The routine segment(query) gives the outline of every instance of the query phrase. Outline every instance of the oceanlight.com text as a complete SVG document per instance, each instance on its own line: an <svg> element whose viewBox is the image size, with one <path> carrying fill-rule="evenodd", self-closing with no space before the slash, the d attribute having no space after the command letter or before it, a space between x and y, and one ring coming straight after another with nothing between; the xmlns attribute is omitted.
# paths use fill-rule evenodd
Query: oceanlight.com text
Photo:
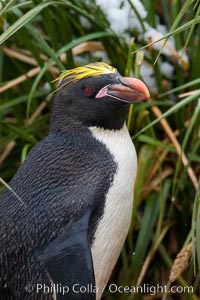
<svg viewBox="0 0 200 300"><path fill-rule="evenodd" d="M157 284L155 285L145 284L138 286L118 286L115 284L111 284L106 288L108 289L110 293L123 293L142 294L147 294L154 295L158 293L170 293L174 294L179 293L177 294L186 293L193 293L193 286L176 286L178 285L171 286L168 290L167 285L163 285Z"/></svg>
<svg viewBox="0 0 200 300"><path fill-rule="evenodd" d="M108 286L104 286L103 291L99 291L97 286L90 284L84 286L77 283L71 286L64 285L60 284L52 284L48 285L44 284L38 284L34 285L28 284L24 287L27 293L32 293L34 290L36 293L55 294L67 295L68 293L72 292L76 294L95 293L102 293L106 288L112 294L116 293L125 294L145 294L154 295L158 293L163 293L180 294L184 293L186 294L193 293L193 286L183 286L177 285L171 286L168 290L167 285L163 285L157 284L155 285L145 284L138 286L119 286L113 283L109 284Z"/></svg>

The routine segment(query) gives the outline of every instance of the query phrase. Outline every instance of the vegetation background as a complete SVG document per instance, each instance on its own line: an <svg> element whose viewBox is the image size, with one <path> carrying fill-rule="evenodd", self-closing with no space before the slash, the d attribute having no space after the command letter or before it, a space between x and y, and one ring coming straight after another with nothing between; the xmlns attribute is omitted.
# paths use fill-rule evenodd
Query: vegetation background
<svg viewBox="0 0 200 300"><path fill-rule="evenodd" d="M152 96L151 100L131 107L127 121L130 132L138 154L138 169L132 222L128 237L119 260L110 280L119 286L163 286L179 286L177 294L166 293L160 289L148 291L144 293L110 293L106 290L102 299L108 300L115 299L200 299L200 218L198 177L200 172L200 132L199 128L200 96L200 4L198 0L149 1L141 0L140 2L147 12L147 16L142 16L137 1L110 1L121 10L129 4L129 12L133 12L141 29L130 26L123 34L115 31L106 11L93 0L88 1L40 0L27 1L13 0L1 0L0 23L0 45L0 91L1 95L0 110L1 137L0 154L2 188L11 179L31 148L40 140L48 134L50 104L55 86L52 81L62 70L96 61L106 61L118 69L122 75L134 75L138 77L143 67L143 80L149 74L149 86ZM158 22L166 28L167 34L162 36L156 26ZM186 286L193 286L193 293L183 292ZM126 16L119 16L118 22L123 26ZM157 30L148 35L149 26ZM161 46L166 40L165 49ZM163 39L152 45L159 38ZM168 41L169 36L173 42Z"/></svg>

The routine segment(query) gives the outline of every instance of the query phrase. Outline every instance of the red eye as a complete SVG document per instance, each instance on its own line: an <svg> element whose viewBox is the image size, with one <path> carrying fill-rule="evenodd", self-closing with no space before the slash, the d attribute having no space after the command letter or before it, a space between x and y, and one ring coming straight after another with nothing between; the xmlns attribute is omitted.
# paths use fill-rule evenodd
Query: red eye
<svg viewBox="0 0 200 300"><path fill-rule="evenodd" d="M86 87L85 90L85 94L88 96L92 95L94 91L93 88L89 87Z"/></svg>

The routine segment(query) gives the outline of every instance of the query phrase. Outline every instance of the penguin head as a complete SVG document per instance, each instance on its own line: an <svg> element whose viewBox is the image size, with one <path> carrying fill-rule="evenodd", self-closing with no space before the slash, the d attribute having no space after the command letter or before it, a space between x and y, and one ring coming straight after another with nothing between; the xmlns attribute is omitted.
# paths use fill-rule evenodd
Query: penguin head
<svg viewBox="0 0 200 300"><path fill-rule="evenodd" d="M116 69L104 63L94 63L85 66L66 71L58 77L59 83L57 91L54 100L51 117L51 127L60 129L64 129L73 126L86 126L88 127L93 126L102 127L106 129L119 129L123 126L128 110L129 104L146 100L150 95L147 87L141 80L134 78L123 77L118 73Z"/></svg>

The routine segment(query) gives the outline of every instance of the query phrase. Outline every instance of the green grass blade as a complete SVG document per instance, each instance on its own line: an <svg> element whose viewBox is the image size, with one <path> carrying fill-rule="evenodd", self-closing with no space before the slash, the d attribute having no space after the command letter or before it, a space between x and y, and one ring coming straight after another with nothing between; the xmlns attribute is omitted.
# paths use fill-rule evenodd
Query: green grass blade
<svg viewBox="0 0 200 300"><path fill-rule="evenodd" d="M198 105L196 106L193 114L188 128L183 139L181 148L184 153L186 146L189 141L189 139L191 135L195 124L200 117L200 104L196 104ZM179 188L179 184L177 184L178 172L180 171L181 163L181 156L179 156L178 159L175 170L174 175L173 184L172 193L173 197L177 198L176 197L177 191L180 187Z"/></svg>
<svg viewBox="0 0 200 300"><path fill-rule="evenodd" d="M183 6L182 6L180 11L176 17L170 29L170 32L173 32L183 17L183 16L193 1L194 0L186 0L183 4ZM161 48L161 49L158 54L156 59L155 62L156 63L158 59L162 52L162 51L166 44L169 38L170 37L167 37L164 42Z"/></svg>
<svg viewBox="0 0 200 300"><path fill-rule="evenodd" d="M198 92L194 95L192 95L187 97L183 100L176 104L174 106L164 113L158 118L145 127L135 135L132 137L134 138L136 137L159 122L161 120L164 118L166 118L177 111L184 107L189 103L195 100L200 96L200 92Z"/></svg>
<svg viewBox="0 0 200 300"><path fill-rule="evenodd" d="M52 0L53 1L46 1L41 3L35 7L30 10L25 14L18 20L7 29L0 37L0 45L2 44L21 28L35 17L47 6L55 4L56 2Z"/></svg>
<svg viewBox="0 0 200 300"><path fill-rule="evenodd" d="M131 262L131 266L129 268L129 274L134 274L134 278L137 278L139 274L142 267L142 264L144 260L147 249L151 241L151 236L158 212L158 203L157 198L153 194L148 200L145 207L144 215L142 219L141 226L137 240L134 252L134 255Z"/></svg>
<svg viewBox="0 0 200 300"><path fill-rule="evenodd" d="M194 23L194 21L193 20L186 22L186 23L172 31L173 32L170 32L162 37L158 39L157 40L150 43L149 43L143 47L140 48L133 52L134 53L138 51L144 50L145 49L149 47L154 44L159 42L165 40L165 39L180 33L183 31L184 31L190 28ZM198 16L195 21L195 25L196 25L200 23L200 16Z"/></svg>
<svg viewBox="0 0 200 300"><path fill-rule="evenodd" d="M11 1L7 1L7 4L6 2L5 6L2 7L0 12L0 16L1 16L8 12L9 9L13 7L16 1L17 0L9 0Z"/></svg>

